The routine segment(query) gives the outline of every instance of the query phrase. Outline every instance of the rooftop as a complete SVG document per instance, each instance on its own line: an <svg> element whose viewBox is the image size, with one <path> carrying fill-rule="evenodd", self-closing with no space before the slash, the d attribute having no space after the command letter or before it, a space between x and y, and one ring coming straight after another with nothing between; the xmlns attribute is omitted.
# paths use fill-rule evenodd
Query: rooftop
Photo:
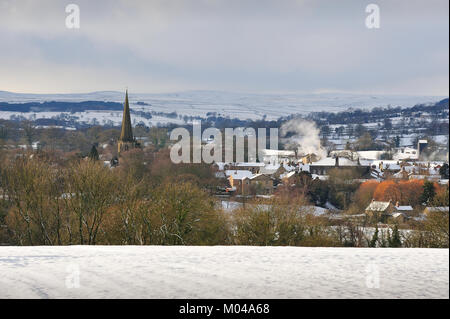
<svg viewBox="0 0 450 319"><path fill-rule="evenodd" d="M251 178L253 175L254 174L250 171L246 170L226 170L225 173L226 176L229 177L231 176L233 179L240 180L247 178Z"/></svg>
<svg viewBox="0 0 450 319"><path fill-rule="evenodd" d="M392 202L376 201L372 201L366 209L366 210L371 211L377 211L382 212L386 210L389 206L391 203Z"/></svg>

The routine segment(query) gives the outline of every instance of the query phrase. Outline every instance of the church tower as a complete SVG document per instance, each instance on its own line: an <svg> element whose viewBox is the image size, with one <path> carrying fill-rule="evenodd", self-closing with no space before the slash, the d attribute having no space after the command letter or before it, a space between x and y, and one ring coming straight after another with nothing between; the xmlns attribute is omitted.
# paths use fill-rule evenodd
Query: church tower
<svg viewBox="0 0 450 319"><path fill-rule="evenodd" d="M133 136L132 129L131 121L129 104L128 97L128 89L126 92L124 106L122 124L120 137L118 141L118 153L124 152L134 148L138 147L138 143L136 141Z"/></svg>

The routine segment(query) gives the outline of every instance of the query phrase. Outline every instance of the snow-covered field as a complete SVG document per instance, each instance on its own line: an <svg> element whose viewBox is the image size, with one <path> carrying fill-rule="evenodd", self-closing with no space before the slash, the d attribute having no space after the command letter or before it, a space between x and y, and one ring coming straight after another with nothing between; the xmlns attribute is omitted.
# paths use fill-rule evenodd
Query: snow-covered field
<svg viewBox="0 0 450 319"><path fill-rule="evenodd" d="M170 93L151 94L135 93L130 90L130 108L141 111L176 112L182 115L205 117L208 112L215 112L219 115L226 116L233 118L259 120L266 116L268 120L275 120L282 116L299 113L304 114L320 111L338 112L352 108L370 109L376 107L398 106L409 107L422 103L433 103L443 99L443 96L418 96L396 95L371 95L342 93L292 94L265 94L212 91L194 91ZM14 103L53 101L77 102L90 100L101 101L109 101L123 103L124 97L124 92L108 91L74 94L28 94L0 91L0 102L16 102ZM147 106L140 106L135 103L144 102L150 104ZM4 118L9 115L5 114L0 114Z"/></svg>
<svg viewBox="0 0 450 319"><path fill-rule="evenodd" d="M0 298L449 298L449 249L383 249L276 247L230 247L128 246L72 246L68 247L0 247Z"/></svg>

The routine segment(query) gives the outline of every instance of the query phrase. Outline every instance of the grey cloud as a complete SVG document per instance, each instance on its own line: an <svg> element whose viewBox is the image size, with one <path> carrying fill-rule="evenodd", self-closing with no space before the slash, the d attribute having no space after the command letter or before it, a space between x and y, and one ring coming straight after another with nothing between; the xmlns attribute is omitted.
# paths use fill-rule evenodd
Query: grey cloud
<svg viewBox="0 0 450 319"><path fill-rule="evenodd" d="M308 91L327 90L386 93L448 95L448 0L420 1L377 1L381 9L381 30L369 30L364 26L366 2L361 1L257 0L170 0L148 1L102 0L98 1L74 0L81 8L81 30L67 30L64 25L64 3L56 0L0 0L0 39L3 47L0 51L0 68L8 71L7 75L15 77L13 87L5 80L0 80L1 90L37 90L30 81L39 77L35 74L27 76L30 72L40 72L42 79L39 90L48 82L50 90L70 91L74 89L88 91L100 89L87 82L85 87L79 83L84 74L95 74L99 83L111 85L110 89L122 88L125 81L142 91L200 89L215 89L263 91ZM53 72L45 72L46 68L54 68L54 72L73 72L73 77L58 81L51 79Z"/></svg>

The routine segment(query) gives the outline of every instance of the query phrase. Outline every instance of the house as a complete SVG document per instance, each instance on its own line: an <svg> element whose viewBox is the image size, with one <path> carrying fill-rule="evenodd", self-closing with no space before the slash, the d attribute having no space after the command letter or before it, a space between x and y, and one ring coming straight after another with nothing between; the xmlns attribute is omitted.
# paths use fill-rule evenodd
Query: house
<svg viewBox="0 0 450 319"><path fill-rule="evenodd" d="M372 200L372 201L366 209L365 211L366 215L377 220L384 222L388 221L390 218L392 221L393 214L396 213L395 208L391 201L378 201Z"/></svg>
<svg viewBox="0 0 450 319"><path fill-rule="evenodd" d="M403 148L398 148L397 147L396 152L393 156L393 159L396 160L405 160L409 159L412 160L416 160L419 158L419 154L417 149L412 148L408 147L401 147Z"/></svg>
<svg viewBox="0 0 450 319"><path fill-rule="evenodd" d="M369 216L373 217L377 217L388 216L395 212L395 207L392 203L391 201L378 201L372 200L372 201L369 205L365 210L365 213Z"/></svg>
<svg viewBox="0 0 450 319"><path fill-rule="evenodd" d="M287 150L279 150L267 149L263 149L262 151L261 149L262 161L265 163L287 163L293 161L295 161L297 156L295 151Z"/></svg>
<svg viewBox="0 0 450 319"><path fill-rule="evenodd" d="M397 202L395 206L395 212L393 213L400 213L407 216L411 214L413 211L413 207L409 205L399 205L399 202Z"/></svg>
<svg viewBox="0 0 450 319"><path fill-rule="evenodd" d="M370 174L370 163L366 161L353 161L349 159L337 156L335 158L329 157L320 160L309 165L309 171L311 174L322 175L329 175L330 170L335 169L344 169L353 168L359 171L362 177Z"/></svg>
<svg viewBox="0 0 450 319"><path fill-rule="evenodd" d="M392 174L394 174L400 171L401 169L400 161L384 160L382 161L373 161L373 165L376 165L380 171L384 172L388 172Z"/></svg>
<svg viewBox="0 0 450 319"><path fill-rule="evenodd" d="M280 164L276 164L268 163L270 164L266 164L262 169L261 167L260 173L268 175L272 175L276 173L281 166Z"/></svg>
<svg viewBox="0 0 450 319"><path fill-rule="evenodd" d="M269 176L265 174L252 174L252 172L245 170L228 170L224 172L228 179L231 189L236 192L236 194L242 195L257 194L270 194L273 192L274 180Z"/></svg>
<svg viewBox="0 0 450 319"><path fill-rule="evenodd" d="M273 191L273 187L274 185L273 180L270 176L263 174L256 174L249 178L246 178L244 182L244 183L249 186L245 189L244 188L244 193L247 194L252 193L261 195L262 194L271 194Z"/></svg>
<svg viewBox="0 0 450 319"><path fill-rule="evenodd" d="M262 168L264 168L265 164L264 163L254 162L239 162L237 163L232 163L228 164L227 169L232 170L234 169L239 170L246 170L250 171L254 174L255 174L259 173Z"/></svg>
<svg viewBox="0 0 450 319"><path fill-rule="evenodd" d="M373 200L366 209L365 211L367 215L373 217L378 218L384 220L388 220L398 222L403 222L408 219L413 211L413 207L409 205L399 205L399 201L394 206L391 201L377 201Z"/></svg>
<svg viewBox="0 0 450 319"><path fill-rule="evenodd" d="M287 172L283 174L280 175L280 179L281 179L283 184L286 185L290 185L294 184L295 180L296 172L294 171L290 171L292 172Z"/></svg>
<svg viewBox="0 0 450 319"><path fill-rule="evenodd" d="M280 165L280 166L277 170L277 171L272 174L271 175L276 178L279 179L281 179L281 175L285 174L287 172L286 168L282 165Z"/></svg>
<svg viewBox="0 0 450 319"><path fill-rule="evenodd" d="M226 170L225 173L229 182L231 189L235 190L237 194L243 194L244 192L244 181L245 179L253 176L252 172L251 172L247 170Z"/></svg>
<svg viewBox="0 0 450 319"><path fill-rule="evenodd" d="M245 170L237 170L231 169L233 170L227 170L225 171L225 175L230 183L231 187L236 187L237 185L235 184L241 183L244 178L252 177L253 176L252 172Z"/></svg>

